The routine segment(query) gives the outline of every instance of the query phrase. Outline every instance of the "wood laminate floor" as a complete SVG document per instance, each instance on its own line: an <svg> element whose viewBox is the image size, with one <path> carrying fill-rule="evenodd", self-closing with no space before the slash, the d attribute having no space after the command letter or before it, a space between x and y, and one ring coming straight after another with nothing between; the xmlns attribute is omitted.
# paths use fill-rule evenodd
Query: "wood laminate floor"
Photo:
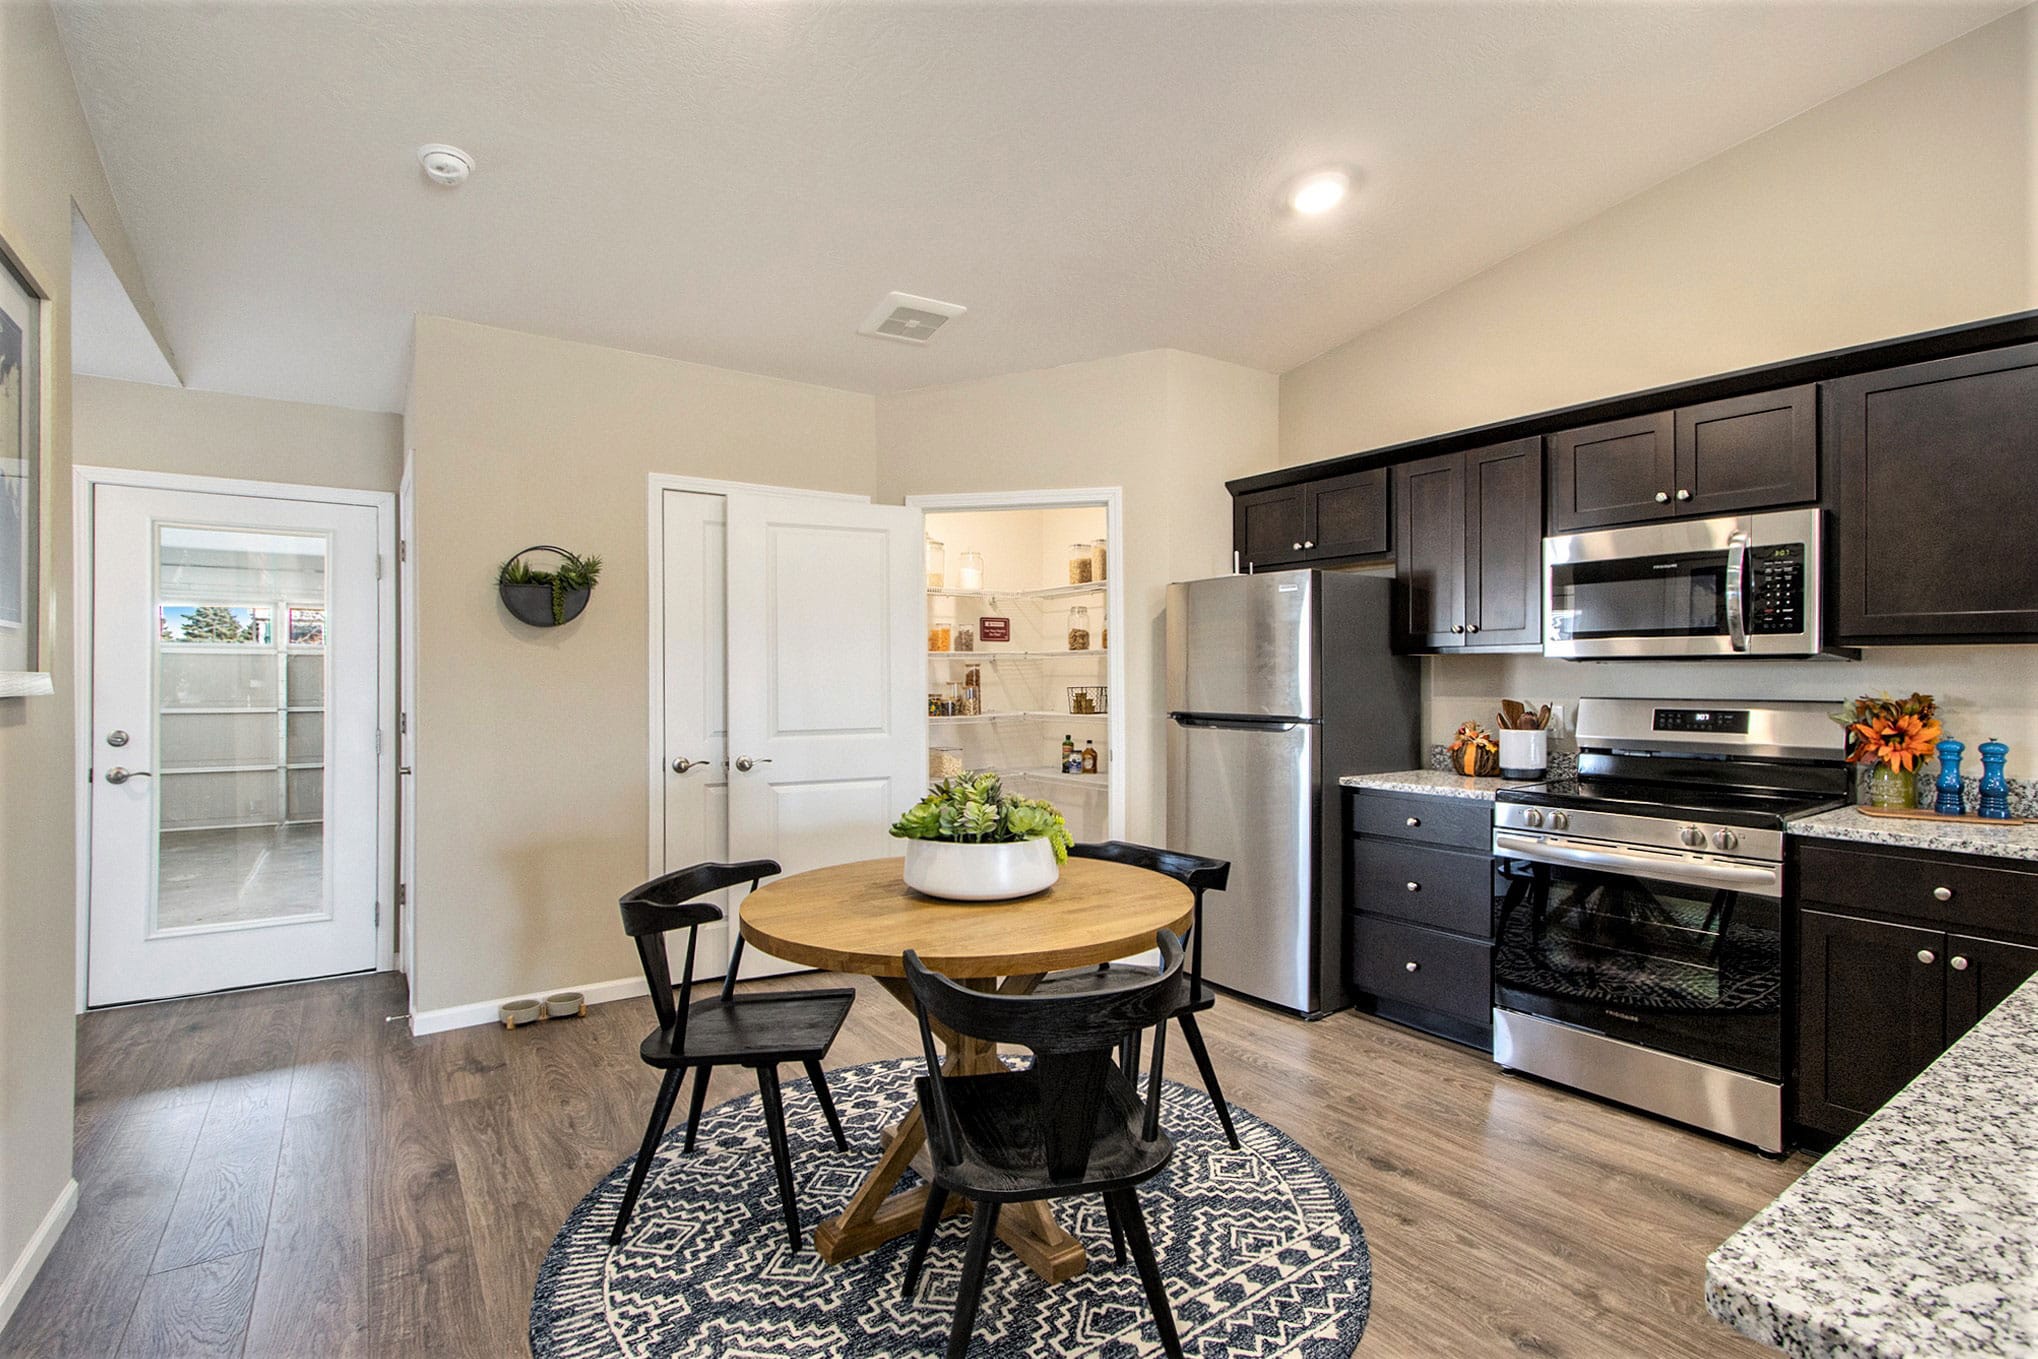
<svg viewBox="0 0 2038 1359"><path fill-rule="evenodd" d="M4 1356L503 1356L524 1354L529 1295L544 1248L573 1205L605 1171L634 1151L657 1080L634 1056L652 1017L648 999L598 1006L586 1017L507 1033L494 1025L415 1039L385 1017L405 1010L403 979L388 973L93 1013L79 1021L77 1160L78 1212L0 1341ZM1352 1013L1310 1025L1227 1000L1204 1023L1232 1099L1291 1132L1335 1172L1363 1220L1374 1258L1374 1310L1359 1356L1758 1356L1768 1352L1729 1333L1702 1310L1704 1256L1804 1169L1804 1156L1779 1163L1695 1133L1499 1072L1485 1057ZM909 1014L868 980L856 980L860 996L830 1060L842 1065L917 1051ZM739 1071L717 1077L716 1100L754 1088ZM749 984L770 987L842 984L824 976ZM1169 1074L1193 1083L1193 1064L1180 1060Z"/></svg>

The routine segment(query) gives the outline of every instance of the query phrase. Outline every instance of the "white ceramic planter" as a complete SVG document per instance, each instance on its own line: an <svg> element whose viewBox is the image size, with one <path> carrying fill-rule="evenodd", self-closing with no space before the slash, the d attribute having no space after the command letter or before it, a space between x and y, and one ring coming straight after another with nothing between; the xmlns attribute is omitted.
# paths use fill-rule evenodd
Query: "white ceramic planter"
<svg viewBox="0 0 2038 1359"><path fill-rule="evenodd" d="M1005 901L1035 894L1055 885L1060 872L1050 840L1043 839L987 844L920 840L906 841L903 880L911 888L929 896L958 901Z"/></svg>
<svg viewBox="0 0 2038 1359"><path fill-rule="evenodd" d="M1499 733L1499 770L1503 778L1519 779L1540 778L1546 772L1548 760L1547 729L1524 730L1502 729Z"/></svg>

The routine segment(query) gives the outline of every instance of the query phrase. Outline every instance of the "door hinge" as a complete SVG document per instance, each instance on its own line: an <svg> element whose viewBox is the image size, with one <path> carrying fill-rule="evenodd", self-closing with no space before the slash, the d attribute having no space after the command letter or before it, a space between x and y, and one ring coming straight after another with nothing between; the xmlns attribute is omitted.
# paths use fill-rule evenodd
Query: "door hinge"
<svg viewBox="0 0 2038 1359"><path fill-rule="evenodd" d="M400 735L408 735L408 713L400 713L399 718L399 731Z"/></svg>
<svg viewBox="0 0 2038 1359"><path fill-rule="evenodd" d="M383 734L382 730L378 728L375 733L374 749L376 754L381 754L383 750Z"/></svg>
<svg viewBox="0 0 2038 1359"><path fill-rule="evenodd" d="M407 904L407 884L399 883L396 888L395 897L395 903L399 908Z"/></svg>
<svg viewBox="0 0 2038 1359"><path fill-rule="evenodd" d="M379 927L381 915L381 904L378 899L374 906L374 925Z"/></svg>
<svg viewBox="0 0 2038 1359"><path fill-rule="evenodd" d="M407 540L400 540L398 546L398 557L399 563L407 562Z"/></svg>
<svg viewBox="0 0 2038 1359"><path fill-rule="evenodd" d="M385 559L381 554L377 554L376 561L376 578L378 581L384 578Z"/></svg>

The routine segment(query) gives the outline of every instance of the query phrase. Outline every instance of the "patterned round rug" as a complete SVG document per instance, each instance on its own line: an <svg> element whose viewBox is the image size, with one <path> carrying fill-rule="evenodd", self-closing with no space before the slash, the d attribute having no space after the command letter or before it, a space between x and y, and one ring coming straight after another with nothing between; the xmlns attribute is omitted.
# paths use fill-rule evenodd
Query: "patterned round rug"
<svg viewBox="0 0 2038 1359"><path fill-rule="evenodd" d="M913 1301L898 1298L910 1233L839 1267L823 1264L810 1243L815 1224L840 1210L878 1155L880 1133L911 1110L917 1061L891 1060L829 1072L829 1083L848 1135L849 1151L837 1152L806 1081L786 1082L785 1099L805 1245L789 1252L756 1093L705 1110L694 1153L682 1156L683 1127L667 1132L622 1246L607 1241L632 1161L619 1165L576 1207L541 1265L532 1303L530 1341L535 1359L690 1356L762 1359L939 1356L945 1346L967 1234L966 1214L944 1221ZM1282 1131L1233 1106L1242 1150L1231 1151L1204 1093L1167 1081L1162 1122L1177 1142L1170 1165L1138 1191L1187 1355L1350 1359L1368 1318L1372 1269L1362 1229L1344 1193L1324 1167ZM1049 1287L1000 1244L993 1250L970 1355L1113 1359L1162 1354L1133 1263L1115 1264L1101 1199L1090 1197L1056 1203L1056 1216L1085 1243L1091 1266L1075 1279Z"/></svg>

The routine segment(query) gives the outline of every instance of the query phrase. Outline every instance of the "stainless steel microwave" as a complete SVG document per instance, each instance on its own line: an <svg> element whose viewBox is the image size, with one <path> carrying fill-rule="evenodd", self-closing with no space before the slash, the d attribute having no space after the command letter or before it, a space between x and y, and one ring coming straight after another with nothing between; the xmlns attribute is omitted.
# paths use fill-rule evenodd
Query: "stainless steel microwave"
<svg viewBox="0 0 2038 1359"><path fill-rule="evenodd" d="M1786 657L1822 655L1822 539L1820 511L1809 509L1689 520L1544 538L1544 655L1578 659L1654 657Z"/></svg>

